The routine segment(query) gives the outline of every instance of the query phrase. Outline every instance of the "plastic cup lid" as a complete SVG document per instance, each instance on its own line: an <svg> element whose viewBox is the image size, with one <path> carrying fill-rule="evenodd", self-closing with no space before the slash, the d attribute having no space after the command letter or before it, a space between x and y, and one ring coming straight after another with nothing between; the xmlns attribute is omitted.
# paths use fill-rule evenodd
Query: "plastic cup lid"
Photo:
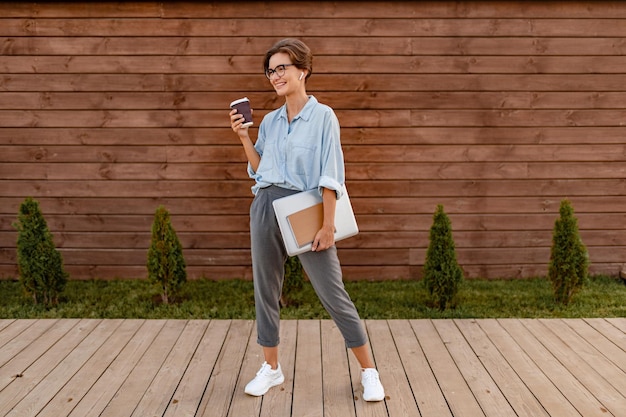
<svg viewBox="0 0 626 417"><path fill-rule="evenodd" d="M246 97L239 99L234 101L230 103L230 107L232 107L240 103L249 101L250 100Z"/></svg>

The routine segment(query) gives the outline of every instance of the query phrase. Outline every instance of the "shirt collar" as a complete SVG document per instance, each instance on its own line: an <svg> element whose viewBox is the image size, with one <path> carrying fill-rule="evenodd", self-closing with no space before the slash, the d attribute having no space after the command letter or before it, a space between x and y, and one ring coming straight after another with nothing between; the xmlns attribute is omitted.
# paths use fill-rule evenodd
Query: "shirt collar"
<svg viewBox="0 0 626 417"><path fill-rule="evenodd" d="M310 95L308 100L304 107L300 112L294 119L302 118L303 120L308 121L314 108L318 102L316 98L312 95ZM280 117L287 119L287 108L285 103L281 108L280 113Z"/></svg>

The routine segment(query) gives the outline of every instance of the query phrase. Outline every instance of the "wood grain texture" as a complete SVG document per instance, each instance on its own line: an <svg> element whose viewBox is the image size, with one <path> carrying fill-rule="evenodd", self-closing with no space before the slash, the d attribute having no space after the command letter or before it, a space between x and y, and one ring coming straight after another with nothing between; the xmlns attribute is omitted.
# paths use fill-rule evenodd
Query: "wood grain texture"
<svg viewBox="0 0 626 417"><path fill-rule="evenodd" d="M341 123L347 182L361 234L338 244L345 279L420 279L432 216L438 203L450 214L459 258L467 278L522 278L546 274L553 225L562 199L572 200L594 273L618 274L626 247L626 104L626 4L618 1L496 2L427 1L423 2L241 2L68 2L62 3L0 2L0 278L15 278L16 217L20 203L30 195L38 200L69 271L74 279L143 277L153 215L159 205L167 206L183 245L190 278L251 279L248 211L252 198L244 153L228 124L228 102L247 95L255 107L253 137L264 115L283 104L262 74L262 54L277 40L289 36L302 38L314 51L314 71L306 89L334 109Z"/></svg>
<svg viewBox="0 0 626 417"><path fill-rule="evenodd" d="M253 321L223 320L165 320L113 319L11 320L0 328L0 338L9 342L1 349L6 362L0 369L6 387L0 394L1 416L38 416L55 417L91 415L158 416L345 416L502 417L619 416L623 414L625 371L618 365L626 360L626 353L615 345L625 340L626 318L596 319L367 320L363 322L371 343L371 351L385 388L386 400L376 403L363 402L359 365L331 320L284 320L281 324L281 366L286 381L261 398L246 395L243 389L263 361L261 348L255 343L257 334Z"/></svg>

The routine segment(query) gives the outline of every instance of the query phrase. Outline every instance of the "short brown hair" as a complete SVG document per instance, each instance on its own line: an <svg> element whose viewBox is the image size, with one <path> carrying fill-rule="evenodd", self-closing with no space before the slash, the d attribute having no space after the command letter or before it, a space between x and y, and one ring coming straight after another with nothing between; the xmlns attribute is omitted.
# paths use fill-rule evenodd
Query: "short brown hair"
<svg viewBox="0 0 626 417"><path fill-rule="evenodd" d="M264 59L264 73L269 69L269 61L272 56L278 53L284 53L288 54L293 64L298 68L307 70L306 79L312 74L312 63L313 57L310 49L305 43L297 39L287 38L279 41L272 46L266 53Z"/></svg>

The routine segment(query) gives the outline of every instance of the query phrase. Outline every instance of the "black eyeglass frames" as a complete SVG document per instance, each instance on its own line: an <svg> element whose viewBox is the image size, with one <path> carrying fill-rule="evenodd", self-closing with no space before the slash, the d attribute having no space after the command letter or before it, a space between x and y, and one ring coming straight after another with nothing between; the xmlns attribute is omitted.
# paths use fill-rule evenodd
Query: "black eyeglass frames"
<svg viewBox="0 0 626 417"><path fill-rule="evenodd" d="M294 64L280 64L282 65L278 65L273 69L268 68L265 72L265 74L268 79L271 79L272 75L276 74L280 78L284 76L287 67L296 65Z"/></svg>

